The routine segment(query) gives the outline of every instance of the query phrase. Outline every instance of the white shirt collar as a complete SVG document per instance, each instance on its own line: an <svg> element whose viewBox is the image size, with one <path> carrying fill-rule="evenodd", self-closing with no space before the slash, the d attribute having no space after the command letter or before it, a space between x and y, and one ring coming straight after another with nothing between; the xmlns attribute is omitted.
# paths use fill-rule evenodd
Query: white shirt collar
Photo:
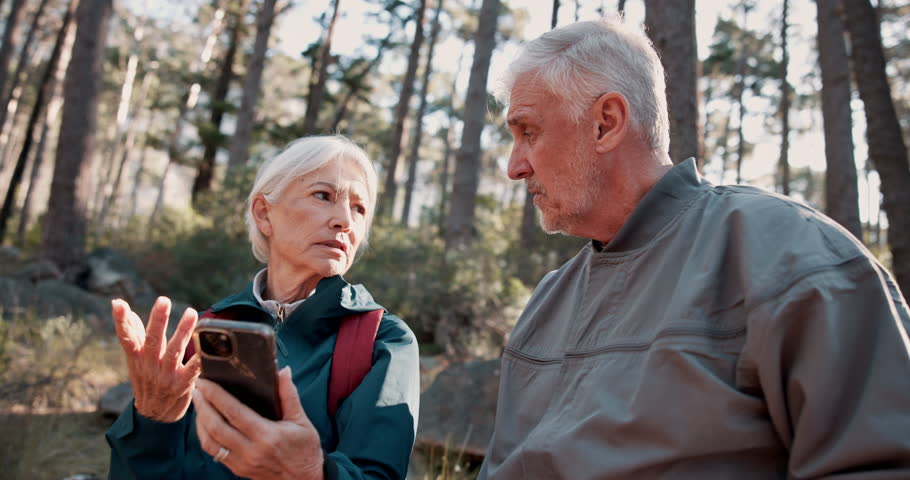
<svg viewBox="0 0 910 480"><path fill-rule="evenodd" d="M305 298L291 303L282 303L275 300L264 300L261 295L266 291L267 268L264 268L255 275L253 281L253 293L256 299L262 308L271 313L277 320L282 321L289 316L310 296L315 292L314 288Z"/></svg>

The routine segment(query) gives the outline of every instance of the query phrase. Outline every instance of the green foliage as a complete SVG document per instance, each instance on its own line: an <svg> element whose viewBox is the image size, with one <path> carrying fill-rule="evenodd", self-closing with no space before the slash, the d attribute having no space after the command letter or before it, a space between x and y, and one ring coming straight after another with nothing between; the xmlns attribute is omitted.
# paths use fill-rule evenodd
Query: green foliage
<svg viewBox="0 0 910 480"><path fill-rule="evenodd" d="M433 343L453 354L484 357L497 354L502 338L509 330L529 292L520 281L512 275L503 257L507 244L499 235L488 235L468 251L447 251L437 233L429 228L409 229L394 225L375 225L371 234L371 245L363 258L356 262L348 276L350 281L366 284L378 302L406 321L424 343Z"/></svg>

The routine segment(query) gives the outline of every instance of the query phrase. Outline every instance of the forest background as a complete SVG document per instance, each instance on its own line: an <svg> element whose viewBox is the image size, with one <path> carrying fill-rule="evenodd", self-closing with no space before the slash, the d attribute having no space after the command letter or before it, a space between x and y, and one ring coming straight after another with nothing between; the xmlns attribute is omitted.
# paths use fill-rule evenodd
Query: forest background
<svg viewBox="0 0 910 480"><path fill-rule="evenodd" d="M434 365L496 358L535 282L576 253L585 240L541 233L523 184L504 175L511 143L502 106L489 93L520 44L554 26L619 13L646 26L666 68L671 119L671 158L676 162L695 156L704 175L715 183L748 183L787 195L823 211L863 241L894 274L903 291L910 291L910 177L906 141L910 124L910 2L903 0L645 1L564 0L3 0L0 4L0 194L0 434L0 464L13 465L0 478L57 478L79 471L105 475L104 422L81 414L93 410L102 391L127 378L103 301L121 295L143 311L159 293L200 309L243 286L260 267L250 253L241 212L257 166L299 136L339 132L365 147L380 172L380 204L367 251L346 277L367 286L379 301L410 324ZM36 455L23 454L60 436L63 424L95 435L82 455L66 447Z"/></svg>

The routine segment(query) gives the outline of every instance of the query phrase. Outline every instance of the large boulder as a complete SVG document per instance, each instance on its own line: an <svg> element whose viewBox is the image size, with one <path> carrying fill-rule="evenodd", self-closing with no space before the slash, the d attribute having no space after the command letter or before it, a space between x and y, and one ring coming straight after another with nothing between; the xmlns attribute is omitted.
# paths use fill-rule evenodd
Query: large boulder
<svg viewBox="0 0 910 480"><path fill-rule="evenodd" d="M123 382L107 390L100 398L98 404L97 409L104 417L118 417L129 405L133 397L133 391L130 382Z"/></svg>
<svg viewBox="0 0 910 480"><path fill-rule="evenodd" d="M98 248L89 254L86 260L86 269L79 276L78 283L87 290L105 297L113 298L117 297L132 301L141 296L154 295L153 289L142 277L132 260L124 254L111 248Z"/></svg>
<svg viewBox="0 0 910 480"><path fill-rule="evenodd" d="M99 329L113 331L109 299L93 294L61 280L48 280L34 283L26 279L14 277L0 277L0 306L4 315L8 318L14 315L36 315L39 319L64 315L84 320L92 326Z"/></svg>
<svg viewBox="0 0 910 480"><path fill-rule="evenodd" d="M499 383L499 360L491 360L452 364L438 375L432 385L421 395L420 406L420 417L416 445L417 449L427 450L434 447L447 448L467 458L479 459L483 457L493 432Z"/></svg>

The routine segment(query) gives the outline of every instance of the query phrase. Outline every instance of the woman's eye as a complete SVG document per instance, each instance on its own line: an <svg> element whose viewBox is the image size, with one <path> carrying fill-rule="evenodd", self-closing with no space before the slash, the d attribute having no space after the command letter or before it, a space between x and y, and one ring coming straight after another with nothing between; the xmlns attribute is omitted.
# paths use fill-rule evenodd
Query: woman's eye
<svg viewBox="0 0 910 480"><path fill-rule="evenodd" d="M354 205L354 210L361 215L365 215L366 214L366 210L364 206L357 204L359 205Z"/></svg>
<svg viewBox="0 0 910 480"><path fill-rule="evenodd" d="M315 197L321 200L329 200L330 196L328 192L323 191L319 191L314 193Z"/></svg>

